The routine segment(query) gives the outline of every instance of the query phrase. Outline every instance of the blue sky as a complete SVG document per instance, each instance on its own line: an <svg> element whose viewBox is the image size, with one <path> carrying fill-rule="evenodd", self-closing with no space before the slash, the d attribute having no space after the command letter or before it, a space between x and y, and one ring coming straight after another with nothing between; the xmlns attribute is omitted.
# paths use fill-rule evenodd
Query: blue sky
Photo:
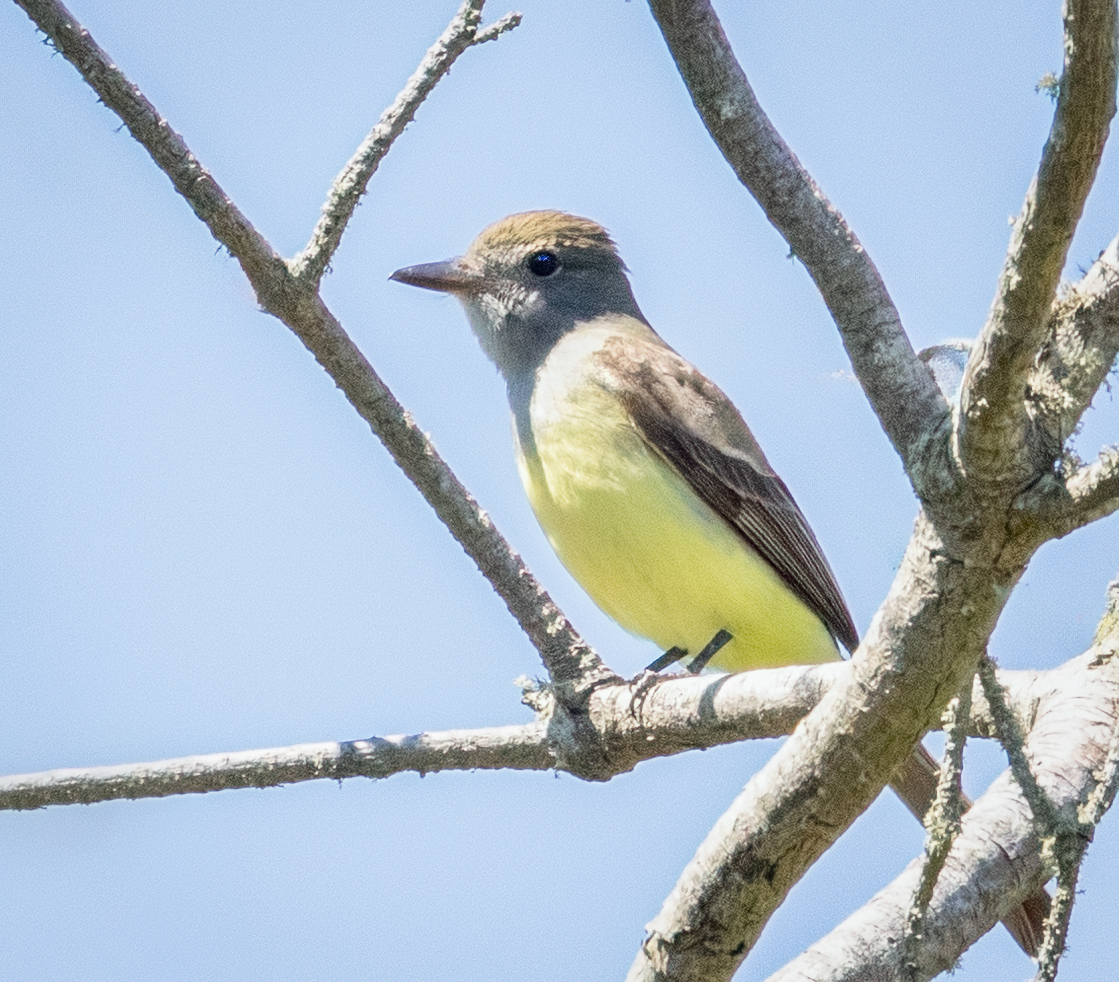
<svg viewBox="0 0 1119 982"><path fill-rule="evenodd" d="M42 46L22 10L0 4L0 220L8 261L1 266L0 522L0 766L8 773L527 720L513 678L540 672L538 659L495 595L297 339L256 307L241 272L67 63ZM730 393L811 521L864 631L895 573L916 508L900 466L852 377L835 329L809 279L709 142L643 3L528 0L522 28L461 58L382 165L324 281L325 301L577 626L621 674L638 671L652 650L609 623L558 565L524 501L512 461L503 389L453 301L386 281L396 267L458 254L484 225L510 212L550 206L597 218L615 234L644 312L665 338ZM7 900L0 942L12 978L43 979L607 979L623 977L648 922L715 818L773 749L765 742L647 763L603 787L552 774L435 774L0 815L0 862ZM724 24L763 107L852 226L881 270L916 347L976 333L987 313L1009 233L1047 134L1053 106L1033 85L1061 60L1059 3L721 3ZM71 8L281 253L303 246L331 180L454 12L454 0L393 5L174 2L138 16L136 5L109 0ZM1006 667L1055 666L1087 646L1118 563L1113 519L1042 549L1008 607L991 649ZM921 846L920 829L887 793L794 890L738 978L762 979L890 881ZM1090 854L1061 980L1092 980L1110 971L1117 840L1107 819ZM1109 150L1070 256L1070 274L1090 263L1115 233L1118 170ZM1031 967L999 929L966 954L956 979L1027 978ZM1085 457L1116 436L1116 409L1105 392L1078 442ZM968 783L977 792L1003 767L997 750L970 744Z"/></svg>

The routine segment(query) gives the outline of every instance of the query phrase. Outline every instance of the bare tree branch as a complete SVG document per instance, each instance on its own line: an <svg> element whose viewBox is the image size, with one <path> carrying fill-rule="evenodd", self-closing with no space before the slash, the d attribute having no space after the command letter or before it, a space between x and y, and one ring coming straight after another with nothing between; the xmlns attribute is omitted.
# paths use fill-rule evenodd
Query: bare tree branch
<svg viewBox="0 0 1119 982"><path fill-rule="evenodd" d="M931 377L914 356L883 286L853 235L808 177L763 114L706 0L649 0L698 111L725 157L812 273L841 330L857 373L930 513L920 518L904 564L853 664L851 677L837 684L716 825L669 896L631 970L630 979L729 978L792 883L876 793L880 779L898 764L907 728L912 747L930 707L938 709L970 678L1007 597L1041 539L1012 513L1011 502L1025 482L1014 483L993 500L986 486L960 482L961 473L947 452L948 410ZM1070 236L1094 173L1114 104L1115 12L1075 0L1066 22L1072 42L1082 45L1065 68L1069 82L1043 162L1041 211L1029 217L1060 229L1061 201L1072 218L1064 223ZM1058 261L1048 293L1043 285L1027 366L1041 345L1060 267ZM1074 185L1063 200L1058 191L1067 180ZM1026 240L1033 251L1040 240L1031 231ZM986 406L994 419L1007 408ZM1079 165L1064 157L1089 158ZM1011 391L991 392L1006 400Z"/></svg>
<svg viewBox="0 0 1119 982"><path fill-rule="evenodd" d="M413 118L416 110L455 61L468 47L491 40L521 24L521 14L509 13L486 29L478 31L484 0L465 0L443 34L431 47L392 105L387 109L334 181L322 210L322 214L307 245L291 262L291 271L296 278L318 283L340 242L346 226L377 167L396 139Z"/></svg>
<svg viewBox="0 0 1119 982"><path fill-rule="evenodd" d="M933 433L947 428L949 409L927 369L916 357L880 275L849 226L797 160L760 107L708 0L650 0L650 5L701 118L729 164L814 279L840 331L856 373L884 429L897 450L920 495L924 485L924 469L918 452Z"/></svg>
<svg viewBox="0 0 1119 982"><path fill-rule="evenodd" d="M407 771L429 773L442 770L502 768L569 771L587 779L605 781L644 760L746 740L784 735L791 731L843 671L841 662L814 666L796 666L740 674L666 677L645 689L640 682L597 688L585 706L590 726L571 728L549 689L523 681L526 702L536 710L538 720L529 724L366 739L204 755L149 763L53 771L0 778L0 810L20 810L51 805L208 792L235 787L267 787L323 778L380 777ZM588 760L598 767L593 772L577 765Z"/></svg>
<svg viewBox="0 0 1119 982"><path fill-rule="evenodd" d="M551 689L523 681L526 702L536 710L538 722L474 730L459 730L204 755L164 761L9 776L0 780L0 810L21 810L49 805L208 792L234 787L267 787L323 778L382 777L406 771L430 773L446 769L557 769L600 782L632 769L640 761L742 741L788 735L846 670L841 662L820 665L765 669L733 675L669 676L646 688L642 680L597 688L584 706L590 727L572 729L556 719ZM1047 672L998 672L1014 712L1024 719L1044 711ZM979 685L972 694L978 704L970 726L971 735L989 737L994 732ZM571 761L596 763L598 770L572 769ZM579 745L591 739L593 752Z"/></svg>
<svg viewBox="0 0 1119 982"><path fill-rule="evenodd" d="M603 781L628 771L641 761L743 741L788 735L846 669L839 662L821 665L766 669L734 675L665 677L646 689L641 682L597 688L585 706L590 727L566 727L548 689L526 684L526 702L536 710L538 720L529 724L393 736L246 751L225 752L137 764L58 770L0 778L0 810L25 810L54 805L201 793L240 787L261 788L324 778L384 777L403 772L432 773L443 770L500 768L567 771L585 779ZM1046 672L999 672L1015 712L1024 719L1044 710ZM993 731L979 687L973 693L979 705L971 725L971 735L989 736Z"/></svg>
<svg viewBox="0 0 1119 982"><path fill-rule="evenodd" d="M491 583L540 653L546 668L566 698L579 702L593 686L616 679L573 628L441 458L431 442L394 397L316 293L315 284L295 277L286 263L240 213L171 127L57 0L16 0L110 108L114 110L215 236L235 256L245 272L262 307L289 327L317 359Z"/></svg>
<svg viewBox="0 0 1119 982"><path fill-rule="evenodd" d="M1032 707L1031 728L1025 747L1031 769L1057 813L1075 815L1080 808L1084 846L1115 795L1119 694L1119 664L1114 617L1110 631L1104 631L1091 650L1054 670L1029 677L999 672L999 683L1009 682L1020 708ZM923 924L923 942L918 952L917 979L927 979L952 966L965 949L1054 872L1051 865L1043 860L1031 808L1008 772L1003 774L968 812ZM908 906L920 872L915 862L895 881L821 941L769 978L768 982L845 982L904 977L902 942ZM1085 801L1095 802L1095 807L1083 809ZM982 702L977 683L975 700Z"/></svg>
<svg viewBox="0 0 1119 982"><path fill-rule="evenodd" d="M919 982L951 969L962 953L1043 882L1049 873L1042 863L1028 805L1018 794L1008 775L1004 775L976 802L963 820L963 831L955 841L922 923L921 941L910 963L902 944L908 910L920 878L920 860L914 860L898 878L828 934L769 977L768 982L860 982L901 979Z"/></svg>
<svg viewBox="0 0 1119 982"><path fill-rule="evenodd" d="M1037 422L1050 459L1057 459L1114 364L1119 347L1119 240L1117 236L1109 245L1079 282L1069 285L1058 297L1053 305L1047 337L1029 374L1026 393L1027 405Z"/></svg>
<svg viewBox="0 0 1119 982"><path fill-rule="evenodd" d="M1028 375L1045 338L1051 308L1070 243L1095 175L1115 110L1116 84L1116 10L1114 0L1066 0L1064 13L1065 61L1053 124L1039 166L1014 227L994 303L973 352L962 388L958 450L964 471L979 481L1018 490L1044 465L1032 443L1025 397Z"/></svg>
<svg viewBox="0 0 1119 982"><path fill-rule="evenodd" d="M325 778L337 780L353 777L382 778L399 772L505 768L543 770L551 766L543 723L403 736L374 737L367 740L314 743L280 748L193 756L150 763L79 769L64 769L0 779L0 808L12 810L36 809L49 805L100 802L121 799L138 799L251 787L262 788Z"/></svg>
<svg viewBox="0 0 1119 982"><path fill-rule="evenodd" d="M946 725L946 744L935 799L923 821L926 831L925 850L919 879L908 914L903 944L903 960L907 967L917 965L917 950L924 939L923 926L933 894L949 856L952 844L962 831L962 818L968 806L962 787L963 760L971 705L971 684L966 684L958 696L950 701L943 718Z"/></svg>
<svg viewBox="0 0 1119 982"><path fill-rule="evenodd" d="M1039 521L1041 534L1053 537L1059 537L1115 512L1119 507L1119 447L1112 446L1102 451L1096 461L1077 470L1064 481L1063 495L1050 494L1045 488L1039 488L1036 496L1043 499L1031 511L1035 520Z"/></svg>

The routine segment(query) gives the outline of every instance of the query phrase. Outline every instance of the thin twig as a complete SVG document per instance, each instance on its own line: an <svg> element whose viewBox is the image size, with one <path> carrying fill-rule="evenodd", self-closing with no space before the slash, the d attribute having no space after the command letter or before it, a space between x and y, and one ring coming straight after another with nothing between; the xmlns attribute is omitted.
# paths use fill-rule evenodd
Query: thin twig
<svg viewBox="0 0 1119 982"><path fill-rule="evenodd" d="M1105 759L1100 766L1092 770L1093 787L1077 810L1077 821L1068 823L1060 830L1056 856L1058 867L1058 882L1050 918L1047 923L1045 942L1039 961L1037 982L1052 982L1056 977L1060 957L1064 951L1075 898L1079 872L1096 828L1114 801L1119 785L1119 720L1113 725ZM1109 583L1107 606L1099 624L1094 644L1096 658L1105 661L1117 659L1119 651L1119 581Z"/></svg>
<svg viewBox="0 0 1119 982"><path fill-rule="evenodd" d="M191 756L143 764L57 770L0 779L0 809L27 810L53 805L160 797L249 787L262 788L319 779L341 780L354 777L379 778L407 771L423 774L431 771L504 768L542 770L551 767L545 724L537 722L524 725L401 736L375 737L365 740L315 743L259 750Z"/></svg>
<svg viewBox="0 0 1119 982"><path fill-rule="evenodd" d="M961 832L963 814L967 810L961 784L964 752L970 715L972 683L970 679L959 695L950 701L941 719L945 725L946 743L935 800L925 818L926 844L920 879L907 920L905 943L910 949L905 959L911 978L917 978L916 948L921 941L923 924L934 889L946 862L952 845Z"/></svg>
<svg viewBox="0 0 1119 982"><path fill-rule="evenodd" d="M1000 741L1009 759L1012 773L1031 809L1042 845L1041 854L1057 866L1058 882L1039 954L1038 982L1049 982L1055 977L1060 956L1063 952L1075 891L1076 876L1092 831L1085 835L1079 824L1071 826L1041 787L1025 754L1025 740L1019 722L1008 708L992 662L986 657L980 664L979 677L996 725Z"/></svg>
<svg viewBox="0 0 1119 982"><path fill-rule="evenodd" d="M465 0L441 36L430 48L391 106L387 108L332 184L318 222L307 245L290 263L292 272L297 279L318 283L328 266L349 221L372 176L397 137L412 120L419 106L462 53L469 47L492 40L521 24L521 14L511 12L487 28L479 30L484 0Z"/></svg>
<svg viewBox="0 0 1119 982"><path fill-rule="evenodd" d="M1059 818L1050 800L1040 787L1024 752L1025 740L1021 725L1009 708L1001 685L996 676L996 668L990 658L983 658L980 663L978 672L984 693L995 723L999 739L1007 755L1014 776L1043 830L1049 834L1059 823Z"/></svg>

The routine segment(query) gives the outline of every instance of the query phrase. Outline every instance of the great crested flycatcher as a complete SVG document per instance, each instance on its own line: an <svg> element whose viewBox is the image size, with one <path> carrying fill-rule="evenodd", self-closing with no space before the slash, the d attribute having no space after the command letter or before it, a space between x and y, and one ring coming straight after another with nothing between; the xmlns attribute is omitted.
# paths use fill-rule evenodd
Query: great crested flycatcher
<svg viewBox="0 0 1119 982"><path fill-rule="evenodd" d="M535 515L561 561L601 609L631 632L654 641L668 656L695 667L695 657L727 671L838 659L837 641L853 652L859 638L836 581L805 518L726 394L661 340L637 307L619 252L605 230L594 221L555 211L514 214L484 229L461 258L399 269L391 279L458 297L483 348L507 381L519 473ZM924 814L935 786L935 764L920 747L893 784L918 817ZM1013 911L1006 923L1025 950L1036 953L1046 900L1041 909Z"/></svg>

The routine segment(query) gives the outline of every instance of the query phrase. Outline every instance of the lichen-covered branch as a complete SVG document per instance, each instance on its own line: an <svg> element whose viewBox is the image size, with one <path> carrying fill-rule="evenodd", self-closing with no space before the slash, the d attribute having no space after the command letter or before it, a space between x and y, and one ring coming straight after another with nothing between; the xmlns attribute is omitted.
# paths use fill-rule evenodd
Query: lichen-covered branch
<svg viewBox="0 0 1119 982"><path fill-rule="evenodd" d="M947 426L948 407L927 369L916 357L880 275L850 227L798 161L761 108L708 0L649 0L653 12L703 122L728 163L813 277L840 331L856 373L874 409L920 493L925 479L919 452L931 434Z"/></svg>
<svg viewBox="0 0 1119 982"><path fill-rule="evenodd" d="M956 838L921 924L921 944L906 951L902 943L910 904L919 882L921 859L914 860L899 877L824 937L769 977L768 982L864 982L868 979L903 979L920 982L951 969L964 951L1041 884L1050 873L1042 863L1028 805L1018 795L1008 775L997 780L964 817L960 836Z"/></svg>
<svg viewBox="0 0 1119 982"><path fill-rule="evenodd" d="M1119 745L1119 664L1115 627L1119 619L1113 617L1090 651L1054 670L1034 675L1000 672L997 679L1010 690L1016 715L1024 714L1032 726L1023 747L1033 776L1058 814L1079 815L1083 828L1080 841L1087 846L1094 828L1114 799ZM1043 859L1032 809L1008 772L1003 774L967 813L922 924L923 943L918 950L917 979L927 979L952 966L965 949L1054 872L1051 860ZM903 936L908 906L920 873L916 861L896 880L824 938L769 978L768 982L848 982L873 978L904 978ZM1062 917L1059 895L1053 917ZM976 703L985 703L976 682ZM1113 595L1108 612L1117 605Z"/></svg>
<svg viewBox="0 0 1119 982"><path fill-rule="evenodd" d="M1045 534L1054 537L1059 537L1119 510L1119 446L1103 449L1094 463L1080 467L1068 476L1058 494L1045 494L1040 488L1037 496L1042 498L1036 513Z"/></svg>
<svg viewBox="0 0 1119 982"><path fill-rule="evenodd" d="M630 980L729 978L790 886L866 804L920 735L922 727L971 676L1008 595L1037 547L1053 530L1015 499L1030 482L1044 475L1052 463L1027 454L1026 427L1011 451L1030 465L1024 472L969 471L975 456L952 452L948 406L909 345L889 297L853 234L801 167L763 114L707 0L649 0L701 118L729 163L809 269L832 311L869 399L900 454L925 506L901 570L854 661L851 677L839 682L718 822L670 894L631 970ZM975 409L982 385L991 387L982 411L997 429L1001 420L1026 420L1025 377L1044 341L1063 257L1098 162L1115 102L1115 6L1093 0L1071 0L1065 20L1070 51L1054 126L1017 256L1025 276L1035 265L1042 271L1036 286L1003 279L1011 317L997 318L965 375L965 408ZM989 373L1008 368L982 359L1008 351L1001 335L1022 330L1013 319L1033 319L1017 390L994 383ZM1047 266L1060 254L1049 283Z"/></svg>
<svg viewBox="0 0 1119 982"><path fill-rule="evenodd" d="M1085 410L1089 406L1114 365L1119 346L1119 240L1118 236L1108 246L1080 280L1064 288L1053 305L1046 341L1038 354L1027 380L1028 407L1039 428L1039 440L1045 443L1048 459L1056 459L1074 433Z"/></svg>
<svg viewBox="0 0 1119 982"><path fill-rule="evenodd" d="M1016 221L993 305L974 349L962 389L958 454L965 472L984 484L1022 488L1044 463L1039 454L1053 449L1034 446L1026 400L1027 378L1045 339L1049 318L1068 248L1096 173L1116 104L1116 8L1114 0L1066 0L1064 13L1065 61L1053 123L1038 170Z"/></svg>
<svg viewBox="0 0 1119 982"><path fill-rule="evenodd" d="M959 696L950 701L943 718L946 728L946 745L935 799L924 819L926 842L920 877L907 918L904 959L907 969L916 969L918 956L917 951L923 938L923 924L937 883L947 861L952 844L962 831L961 819L967 808L962 786L963 757L970 713L972 685L965 685Z"/></svg>

